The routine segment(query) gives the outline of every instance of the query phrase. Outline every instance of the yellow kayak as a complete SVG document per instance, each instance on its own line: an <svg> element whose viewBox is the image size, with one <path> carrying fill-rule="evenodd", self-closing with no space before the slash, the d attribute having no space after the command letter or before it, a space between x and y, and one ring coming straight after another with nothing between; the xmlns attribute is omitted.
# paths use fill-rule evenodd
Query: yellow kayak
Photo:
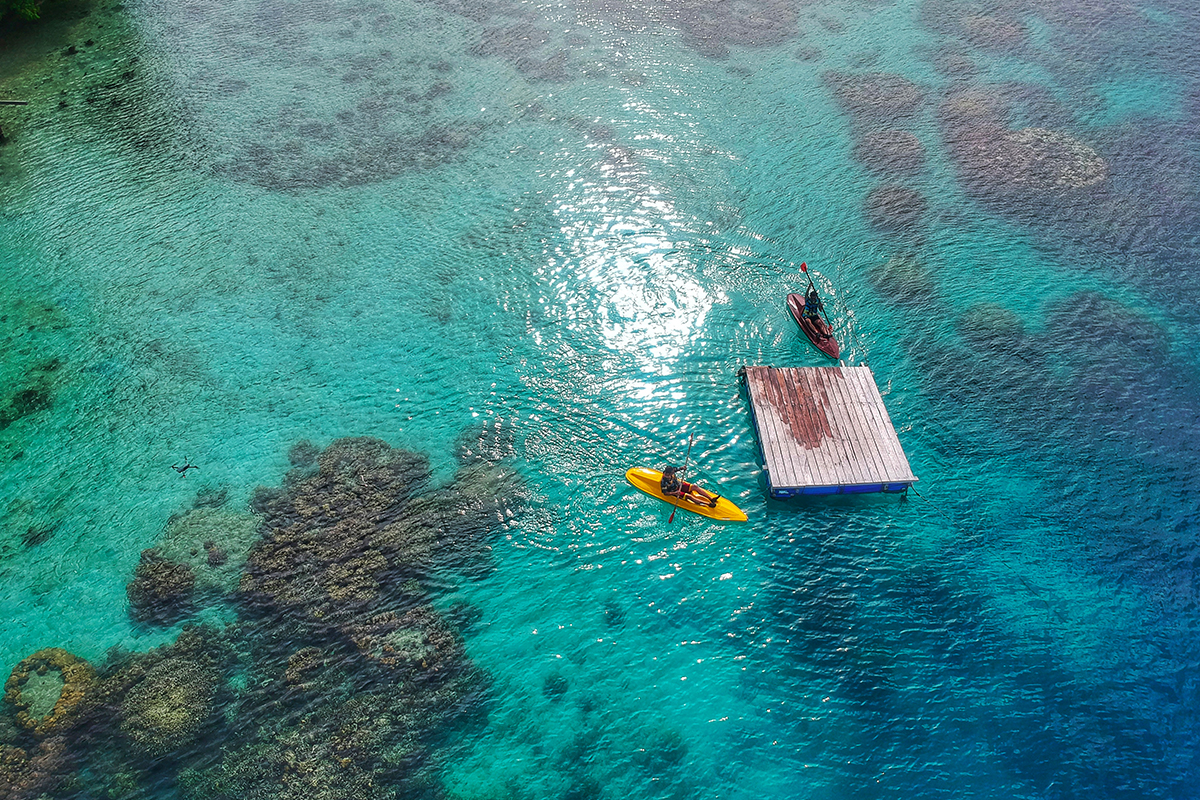
<svg viewBox="0 0 1200 800"><path fill-rule="evenodd" d="M626 473L627 480L636 488L671 505L678 503L678 507L712 519L723 521L747 521L747 516L736 505L722 496L715 507L697 504L688 500L664 495L660 488L662 476L660 471L642 467L632 467Z"/></svg>

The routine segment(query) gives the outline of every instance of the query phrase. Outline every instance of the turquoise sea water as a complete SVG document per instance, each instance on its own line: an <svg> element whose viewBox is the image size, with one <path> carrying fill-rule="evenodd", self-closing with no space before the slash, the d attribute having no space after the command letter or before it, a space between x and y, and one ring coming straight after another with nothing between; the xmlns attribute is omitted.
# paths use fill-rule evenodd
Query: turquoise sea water
<svg viewBox="0 0 1200 800"><path fill-rule="evenodd" d="M126 590L141 556L201 494L226 491L225 510L249 513L256 487L283 485L292 446L366 435L428 456L434 484L453 480L464 440L519 476L521 503L496 514L479 567L427 576L434 607L475 609L460 633L488 687L430 743L419 789L393 770L365 793L465 798L1197 797L1200 793L1200 643L1197 639L1200 399L1194 343L1198 338L1200 16L1189 3L857 2L579 0L575 2L163 2L106 5L36 41L33 59L6 58L0 93L31 105L0 108L0 331L4 344L0 447L0 664L7 671L40 648L61 647L101 668L111 647L142 653L175 642L182 627L135 623ZM850 363L871 366L914 471L921 496L769 501L738 368L823 364L786 313L784 295L803 289L802 260L815 272ZM275 710L275 697L233 669L221 674L210 737L154 760L104 766L77 742L79 778L52 790L67 797L227 796L178 776L211 767ZM623 481L627 466L682 463L691 436L694 475L741 505L751 522L724 526L658 504ZM200 609L195 617L221 629L240 614L235 601ZM6 722L0 744L35 752L35 739ZM326 776L309 794L364 794Z"/></svg>

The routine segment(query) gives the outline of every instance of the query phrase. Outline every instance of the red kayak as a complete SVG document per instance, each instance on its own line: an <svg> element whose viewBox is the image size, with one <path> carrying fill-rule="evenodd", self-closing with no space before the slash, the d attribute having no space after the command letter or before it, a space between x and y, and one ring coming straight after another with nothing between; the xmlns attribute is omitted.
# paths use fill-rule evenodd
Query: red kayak
<svg viewBox="0 0 1200 800"><path fill-rule="evenodd" d="M835 360L839 359L840 351L839 344L833 336L831 327L822 319L811 320L804 317L805 295L792 293L787 295L787 305L792 315L802 330L816 347L827 356Z"/></svg>

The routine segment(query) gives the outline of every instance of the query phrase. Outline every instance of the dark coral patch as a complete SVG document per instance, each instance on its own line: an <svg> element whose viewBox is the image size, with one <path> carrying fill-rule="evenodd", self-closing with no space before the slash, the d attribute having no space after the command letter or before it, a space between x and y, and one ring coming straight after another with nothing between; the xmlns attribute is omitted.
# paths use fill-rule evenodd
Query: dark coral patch
<svg viewBox="0 0 1200 800"><path fill-rule="evenodd" d="M969 133L972 129L982 126L1007 126L1011 105L1001 92L981 87L971 87L955 91L947 95L938 108L938 116L944 130L948 135L960 130Z"/></svg>
<svg viewBox="0 0 1200 800"><path fill-rule="evenodd" d="M936 297L936 287L932 276L923 263L916 256L904 255L891 258L871 273L870 279L873 286L879 293L893 301L913 307L930 306Z"/></svg>
<svg viewBox="0 0 1200 800"><path fill-rule="evenodd" d="M937 54L933 59L934 66L941 74L953 80L964 81L973 79L978 71L978 67L970 56L960 51L952 49L947 49Z"/></svg>
<svg viewBox="0 0 1200 800"><path fill-rule="evenodd" d="M1108 193L1109 164L1093 147L1066 132L1036 127L1013 130L997 122L987 108L979 107L975 114L963 114L964 106L960 104L943 115L945 137L965 188L975 196L1004 212L1036 219L1041 212L1072 206L1082 209L1093 206Z"/></svg>
<svg viewBox="0 0 1200 800"><path fill-rule="evenodd" d="M168 560L152 548L143 551L133 579L127 586L127 594L130 605L130 615L137 621L157 625L172 625L192 612L196 578L192 569L186 565Z"/></svg>
<svg viewBox="0 0 1200 800"><path fill-rule="evenodd" d="M427 565L435 533L420 504L408 505L427 486L430 472L426 457L394 448L375 438L339 439L320 453L315 470L298 468L289 473L281 490L261 490L255 498L256 510L263 514L264 537L253 547L241 583L242 595L253 606L282 611L311 624L331 625L379 604L408 577L421 574Z"/></svg>
<svg viewBox="0 0 1200 800"><path fill-rule="evenodd" d="M512 424L497 416L493 421L475 429L466 429L458 438L455 449L456 458L460 464L465 466L480 460L495 463L512 457L515 451L515 433Z"/></svg>
<svg viewBox="0 0 1200 800"><path fill-rule="evenodd" d="M302 440L291 447L288 452L288 459L290 464L295 467L308 467L314 464L321 450L308 440Z"/></svg>
<svg viewBox="0 0 1200 800"><path fill-rule="evenodd" d="M192 758L228 735L223 716L214 713L221 706L233 711L225 673L234 660L234 643L240 652L248 644L237 625L222 631L206 626L186 626L174 643L143 653L132 653L114 647L102 668L96 690L89 697L86 710L88 723L78 741L83 768L91 775L99 796L126 796L134 782L149 769L178 768L181 759Z"/></svg>
<svg viewBox="0 0 1200 800"><path fill-rule="evenodd" d="M989 50L1004 52L1018 49L1026 43L1029 37L1028 27L1018 19L982 14L969 14L960 18L959 24L963 37L973 46Z"/></svg>
<svg viewBox="0 0 1200 800"><path fill-rule="evenodd" d="M0 430L4 429L21 418L49 408L52 403L52 394L49 384L44 380L35 378L33 383L15 392L4 406L0 408Z"/></svg>
<svg viewBox="0 0 1200 800"><path fill-rule="evenodd" d="M961 334L977 351L1001 354L1010 353L1022 349L1026 343L1025 326L1019 315L1009 307L993 303L984 303L972 307L958 319L958 327Z"/></svg>
<svg viewBox="0 0 1200 800"><path fill-rule="evenodd" d="M879 231L896 234L915 233L922 225L929 204L917 190L895 184L885 184L872 190L866 199L864 206L865 212L872 226Z"/></svg>
<svg viewBox="0 0 1200 800"><path fill-rule="evenodd" d="M907 131L892 129L887 129L862 134L854 148L854 158L861 164L875 172L893 176L910 176L920 172L924 166L926 156L924 146L915 135Z"/></svg>
<svg viewBox="0 0 1200 800"><path fill-rule="evenodd" d="M59 736L41 740L32 750L0 743L0 796L8 800L35 800L46 796L58 789L69 777L71 769L66 744Z"/></svg>
<svg viewBox="0 0 1200 800"><path fill-rule="evenodd" d="M567 679L560 674L552 674L546 676L543 682L542 692L545 697L552 702L556 702L562 699L569 689L569 683Z"/></svg>
<svg viewBox="0 0 1200 800"><path fill-rule="evenodd" d="M261 141L248 144L240 153L216 165L217 171L230 177L281 191L307 190L332 186L352 187L382 181L409 171L433 168L456 159L483 129L481 124L469 121L451 124L432 124L417 132L391 132L382 128L381 116L389 103L368 98L359 107L360 112L345 128L338 139L327 146L305 143L302 133L281 128Z"/></svg>
<svg viewBox="0 0 1200 800"><path fill-rule="evenodd" d="M782 0L700 0L696 2L679 4L670 8L674 14L669 20L684 32L685 40L706 56L721 57L726 55L730 46L764 47L780 44L798 35L796 11L792 5Z"/></svg>
<svg viewBox="0 0 1200 800"><path fill-rule="evenodd" d="M1014 9L995 7L986 10L978 4L956 2L952 0L924 0L921 6L920 18L924 26L944 35L960 38L974 47L995 52L1011 52L1024 46L1028 41L1030 33L1020 13Z"/></svg>
<svg viewBox="0 0 1200 800"><path fill-rule="evenodd" d="M832 90L839 105L859 125L879 125L894 124L896 120L912 117L923 105L925 100L924 90L917 84L901 76L887 73L860 74L839 72L826 72L823 76L825 82Z"/></svg>
<svg viewBox="0 0 1200 800"><path fill-rule="evenodd" d="M1156 368L1166 360L1168 344L1164 331L1154 322L1117 300L1099 293L1087 291L1076 293L1053 307L1047 315L1047 326L1061 350L1072 353L1076 360L1113 376L1114 380L1126 380L1135 385L1146 370Z"/></svg>
<svg viewBox="0 0 1200 800"><path fill-rule="evenodd" d="M50 524L41 524L29 526L22 536L22 544L28 548L35 547L48 541L54 534L56 529L56 525Z"/></svg>
<svg viewBox="0 0 1200 800"><path fill-rule="evenodd" d="M445 583L438 565L466 566L487 551L486 536L514 515L521 493L514 473L500 463L514 447L506 427L494 425L465 434L460 471L448 485L431 488L428 458L370 438L339 439L321 451L301 452L279 488L258 491L252 505L261 517L202 505L170 520L162 546L177 548L181 563L157 548L145 551L129 587L132 614L162 624L188 612L204 572L237 566L246 530L257 536L242 576L238 621L219 632L205 626L185 628L175 643L141 655L115 650L84 693L46 664L28 660L13 704L28 706L31 718L50 732L48 719L67 725L61 697L79 695L71 710L72 756L96 797L140 796L152 782L170 779L187 800L256 797L285 800L333 787L331 796L436 796L436 763L429 755L450 727L477 718L489 679L468 660L461 632L480 616L477 609L460 603L444 618L430 603ZM57 784L41 781L29 732L0 729L0 785L8 796L31 800ZM73 765L55 773L69 779Z"/></svg>
<svg viewBox="0 0 1200 800"><path fill-rule="evenodd" d="M435 563L442 567L466 572L478 578L491 568L488 543L493 531L513 519L525 503L522 483L511 468L484 462L477 462L459 469L452 484L439 492L433 499L432 509L436 521L437 541Z"/></svg>
<svg viewBox="0 0 1200 800"><path fill-rule="evenodd" d="M434 610L427 606L421 606L404 613L386 612L349 625L345 630L362 655L370 661L411 678L457 667L465 656L461 641Z"/></svg>
<svg viewBox="0 0 1200 800"><path fill-rule="evenodd" d="M551 38L550 33L528 21L521 21L507 24L497 24L484 29L471 51L475 55L481 57L500 57L514 61L527 56L544 46Z"/></svg>

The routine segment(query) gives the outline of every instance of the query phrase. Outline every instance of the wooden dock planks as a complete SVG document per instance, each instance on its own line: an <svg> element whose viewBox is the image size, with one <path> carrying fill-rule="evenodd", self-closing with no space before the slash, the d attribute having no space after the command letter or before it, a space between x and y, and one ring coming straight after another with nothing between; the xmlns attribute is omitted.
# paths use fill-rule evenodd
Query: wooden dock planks
<svg viewBox="0 0 1200 800"><path fill-rule="evenodd" d="M823 494L849 492L901 491L916 481L868 367L781 368L749 366L742 370L772 496L785 497L797 494Z"/></svg>

